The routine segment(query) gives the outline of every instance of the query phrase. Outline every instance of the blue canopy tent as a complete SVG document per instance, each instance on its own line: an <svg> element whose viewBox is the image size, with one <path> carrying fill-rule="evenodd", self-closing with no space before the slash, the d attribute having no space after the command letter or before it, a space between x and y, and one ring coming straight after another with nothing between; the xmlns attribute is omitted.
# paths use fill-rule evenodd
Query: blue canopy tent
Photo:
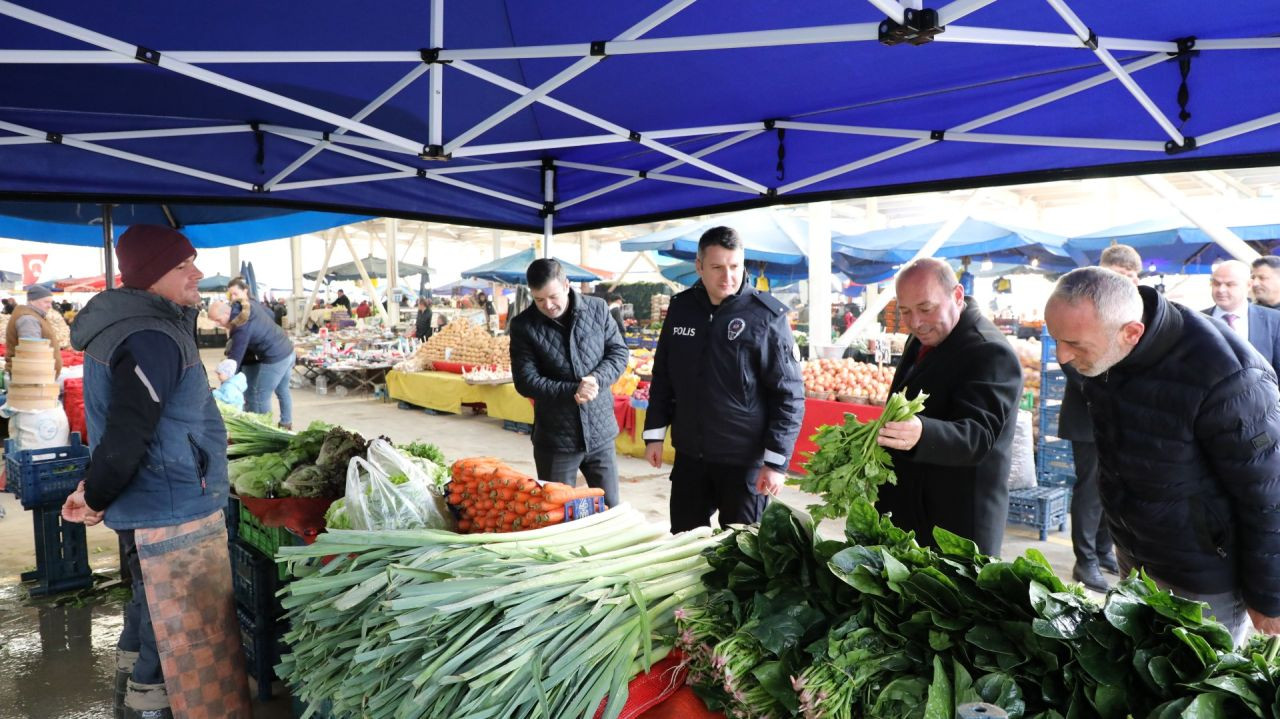
<svg viewBox="0 0 1280 719"><path fill-rule="evenodd" d="M970 270L976 274L993 272L998 265L1003 273L1025 266L1044 272L1065 272L1079 265L1068 250L1066 238L1049 233L966 218L940 248L933 253L936 257L954 260L969 257L973 261ZM856 281L863 283L882 281L892 276L894 268L909 261L944 224L939 222L877 230L859 234L833 237L833 262L837 269ZM982 268L988 261L993 266L989 271Z"/></svg>
<svg viewBox="0 0 1280 719"><path fill-rule="evenodd" d="M1203 274L1211 272L1213 263L1232 257L1202 229L1189 225L1183 216L1169 216L1106 229L1068 240L1068 247L1085 255L1090 263L1096 263L1105 248L1116 243L1132 245L1143 258L1144 267L1151 272L1171 274ZM1231 231L1263 255L1273 254L1280 243L1280 213L1268 224L1263 217L1251 218L1250 223L1232 222Z"/></svg>
<svg viewBox="0 0 1280 719"><path fill-rule="evenodd" d="M130 204L112 208L113 240L134 224L159 224L179 228L198 249L239 245L310 233L367 220L369 216L337 213L228 206L187 206L158 203ZM102 211L100 205L72 202L0 202L0 237L58 244L85 246L103 246Z"/></svg>
<svg viewBox="0 0 1280 719"><path fill-rule="evenodd" d="M331 266L324 272L324 279L352 281L361 279L359 269L354 261ZM361 261L367 274L371 277L386 277L389 271L389 265L386 259L372 256L366 256ZM397 263L399 277L406 277L414 275L430 275L430 269L416 264L401 261ZM303 274L308 279L318 279L319 270Z"/></svg>
<svg viewBox="0 0 1280 719"><path fill-rule="evenodd" d="M455 294L468 294L477 291L487 291L490 287L490 283L476 279L462 279L432 288L431 294L438 296L451 296Z"/></svg>
<svg viewBox="0 0 1280 719"><path fill-rule="evenodd" d="M749 263L748 274L753 281L762 274L768 279L771 291L794 284L807 278L807 272L802 268L773 265L760 266ZM660 274L670 280L686 286L692 286L698 279L694 262L690 261L680 261L673 264L661 267Z"/></svg>
<svg viewBox="0 0 1280 719"><path fill-rule="evenodd" d="M0 270L0 283L12 283L21 281L23 277L22 273Z"/></svg>
<svg viewBox="0 0 1280 719"><path fill-rule="evenodd" d="M525 271L536 258L533 248L505 257L500 258L460 273L464 279L476 279L515 285L524 284L526 279ZM600 281L600 277L574 264L559 260L570 282L587 282Z"/></svg>
<svg viewBox="0 0 1280 719"><path fill-rule="evenodd" d="M1280 17L1267 2L1065 0L1061 3L951 2L912 12L889 0L796 0L747 12L734 0L532 3L498 0L451 3L389 0L364 13L330 0L298 6L237 0L200 4L137 0L126 5L76 0L52 4L22 0L0 4L0 114L0 198L93 201L163 201L339 211L551 233L815 200L1042 180L1280 164L1280 94L1259 90L1258 78L1275 74Z"/></svg>

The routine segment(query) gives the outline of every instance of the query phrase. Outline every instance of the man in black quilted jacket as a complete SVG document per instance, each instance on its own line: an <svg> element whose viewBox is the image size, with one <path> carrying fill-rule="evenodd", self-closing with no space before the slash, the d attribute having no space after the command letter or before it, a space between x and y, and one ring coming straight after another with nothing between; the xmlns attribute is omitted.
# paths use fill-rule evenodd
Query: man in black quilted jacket
<svg viewBox="0 0 1280 719"><path fill-rule="evenodd" d="M511 321L509 329L513 379L518 393L534 400L535 421L532 436L538 479L575 485L580 469L589 486L604 489L606 504L614 507L619 501L614 442L618 431L610 388L626 369L629 353L603 299L586 296L570 288L563 267L555 259L538 259L527 268L526 277L534 303Z"/></svg>
<svg viewBox="0 0 1280 719"><path fill-rule="evenodd" d="M1205 602L1240 644L1250 623L1266 634L1280 633L1280 490L1280 394L1274 369L1237 333L1194 310L1167 301L1150 287L1135 287L1129 279L1103 268L1080 268L1061 278L1046 306L1045 318L1061 362L1083 374L1082 389L1093 424L1099 462L1099 489L1122 573L1141 567L1161 586L1183 597Z"/></svg>

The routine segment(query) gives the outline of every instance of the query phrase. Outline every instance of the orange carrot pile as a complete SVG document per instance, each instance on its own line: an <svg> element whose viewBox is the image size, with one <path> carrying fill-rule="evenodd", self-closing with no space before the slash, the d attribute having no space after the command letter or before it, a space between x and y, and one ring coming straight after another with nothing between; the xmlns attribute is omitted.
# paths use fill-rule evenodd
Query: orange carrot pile
<svg viewBox="0 0 1280 719"><path fill-rule="evenodd" d="M460 509L458 531L466 533L521 531L565 522L565 504L577 499L603 497L604 490L596 488L576 488L560 483L542 483L515 470L493 457L473 457L456 461L451 468L452 481L447 485L449 504Z"/></svg>

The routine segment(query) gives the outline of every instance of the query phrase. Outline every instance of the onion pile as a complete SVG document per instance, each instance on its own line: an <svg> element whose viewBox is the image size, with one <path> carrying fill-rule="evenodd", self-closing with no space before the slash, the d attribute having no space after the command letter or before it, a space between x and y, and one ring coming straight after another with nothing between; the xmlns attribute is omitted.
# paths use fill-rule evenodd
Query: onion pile
<svg viewBox="0 0 1280 719"><path fill-rule="evenodd" d="M887 398L894 371L893 367L855 361L851 359L817 359L801 363L802 375L807 396L818 399L865 402L883 404Z"/></svg>

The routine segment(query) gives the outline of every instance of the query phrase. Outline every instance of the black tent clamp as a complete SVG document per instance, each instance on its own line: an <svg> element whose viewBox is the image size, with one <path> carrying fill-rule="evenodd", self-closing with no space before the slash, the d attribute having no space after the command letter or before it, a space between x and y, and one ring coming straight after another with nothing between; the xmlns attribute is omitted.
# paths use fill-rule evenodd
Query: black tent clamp
<svg viewBox="0 0 1280 719"><path fill-rule="evenodd" d="M931 42L935 36L945 31L945 27L939 25L938 11L931 9L904 9L904 22L900 24L891 19L885 19L879 24L878 39L881 44L892 46L907 43L918 46Z"/></svg>

